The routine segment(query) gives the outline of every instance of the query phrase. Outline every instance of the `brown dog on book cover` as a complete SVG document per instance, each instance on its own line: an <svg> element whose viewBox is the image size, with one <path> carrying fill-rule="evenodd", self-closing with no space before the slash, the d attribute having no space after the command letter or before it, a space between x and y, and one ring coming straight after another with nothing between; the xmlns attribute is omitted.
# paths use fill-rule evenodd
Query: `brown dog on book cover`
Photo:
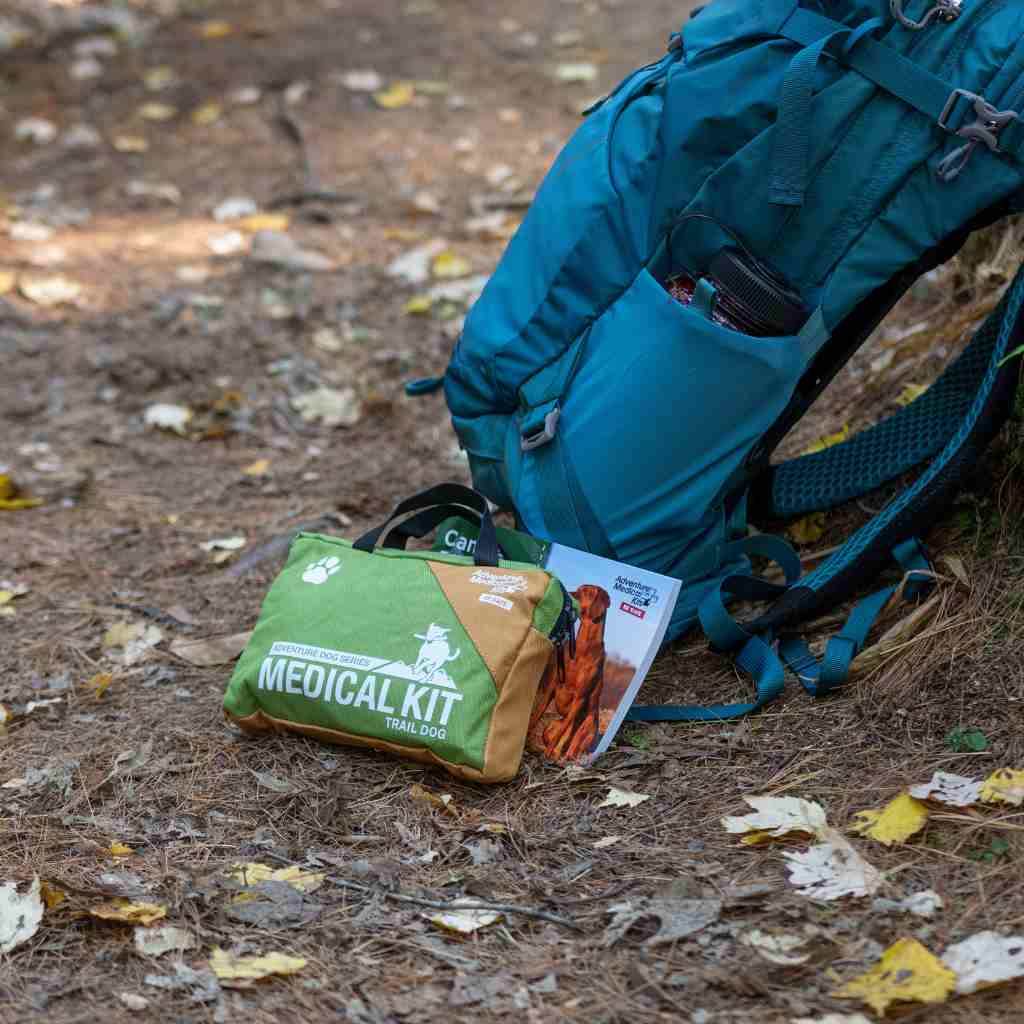
<svg viewBox="0 0 1024 1024"><path fill-rule="evenodd" d="M563 674L555 658L549 665L541 685L531 718L529 732L531 748L556 761L572 761L590 752L594 746L600 733L600 710L605 677L605 625L610 602L609 594L601 587L585 584L572 593L580 605L579 629L577 634L575 656L566 661ZM541 730L537 728L553 703L558 716Z"/></svg>

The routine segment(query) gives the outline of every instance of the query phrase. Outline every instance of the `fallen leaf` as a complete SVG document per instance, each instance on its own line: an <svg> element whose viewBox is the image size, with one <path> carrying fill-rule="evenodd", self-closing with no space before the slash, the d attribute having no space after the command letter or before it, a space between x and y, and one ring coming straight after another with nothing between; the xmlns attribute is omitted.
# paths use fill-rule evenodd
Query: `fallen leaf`
<svg viewBox="0 0 1024 1024"><path fill-rule="evenodd" d="M89 914L94 918L121 923L139 925L148 925L166 917L167 909L162 905L144 902L134 902L124 898L117 898L107 903L90 909Z"/></svg>
<svg viewBox="0 0 1024 1024"><path fill-rule="evenodd" d="M560 82L570 84L594 82L598 76L598 70L595 64L588 62L562 63L556 66L554 76Z"/></svg>
<svg viewBox="0 0 1024 1024"><path fill-rule="evenodd" d="M394 83L385 90L374 94L374 101L382 108L391 110L405 107L411 104L415 98L415 90L410 82L399 81Z"/></svg>
<svg viewBox="0 0 1024 1024"><path fill-rule="evenodd" d="M999 769L987 778L982 785L980 795L981 802L992 804L1006 803L1015 806L1021 806L1024 801L1024 770Z"/></svg>
<svg viewBox="0 0 1024 1024"><path fill-rule="evenodd" d="M846 441L850 435L850 430L849 425L844 425L839 432L830 435L826 435L822 437L807 448L801 454L805 455L823 451L831 447Z"/></svg>
<svg viewBox="0 0 1024 1024"><path fill-rule="evenodd" d="M621 841L623 837L619 836L608 836L596 841L593 845L593 849L605 849L610 847Z"/></svg>
<svg viewBox="0 0 1024 1024"><path fill-rule="evenodd" d="M234 26L229 21L218 19L205 21L199 28L199 35L203 38L209 40L215 40L225 38L233 34L234 30Z"/></svg>
<svg viewBox="0 0 1024 1024"><path fill-rule="evenodd" d="M17 276L14 272L6 271L0 271L0 295L7 294L14 288L17 280Z"/></svg>
<svg viewBox="0 0 1024 1024"><path fill-rule="evenodd" d="M121 992L117 994L119 999L128 1009L135 1011L142 1011L149 1007L149 1000L139 994L128 992Z"/></svg>
<svg viewBox="0 0 1024 1024"><path fill-rule="evenodd" d="M146 425L155 428L175 433L182 436L186 435L186 429L193 416L192 410L185 406L163 403L156 403L146 408L143 418Z"/></svg>
<svg viewBox="0 0 1024 1024"><path fill-rule="evenodd" d="M926 800L954 807L971 807L979 801L983 784L981 781L945 772L935 772L929 783L914 786L909 789L910 796L919 800Z"/></svg>
<svg viewBox="0 0 1024 1024"><path fill-rule="evenodd" d="M27 892L19 894L16 882L7 882L0 886L0 953L8 953L32 937L38 929L44 913L44 906L41 896L41 887L39 877L35 876Z"/></svg>
<svg viewBox="0 0 1024 1024"><path fill-rule="evenodd" d="M322 886L326 874L304 871L297 866L292 866L276 869L257 862L235 864L227 876L245 886L254 886L266 881L285 882L297 891L311 894ZM247 898L245 893L235 896L236 900Z"/></svg>
<svg viewBox="0 0 1024 1024"><path fill-rule="evenodd" d="M793 541L803 545L817 543L825 533L827 526L827 514L823 512L817 512L809 515L789 525L786 531Z"/></svg>
<svg viewBox="0 0 1024 1024"><path fill-rule="evenodd" d="M421 294L412 297L406 303L404 307L404 312L408 315L427 315L431 312L433 305L433 300L429 295Z"/></svg>
<svg viewBox="0 0 1024 1024"><path fill-rule="evenodd" d="M106 672L101 672L93 675L86 683L93 691L93 696L98 699L102 698L106 691L112 683L113 679L112 673Z"/></svg>
<svg viewBox="0 0 1024 1024"><path fill-rule="evenodd" d="M789 863L790 881L803 895L813 899L831 901L849 896L858 897L874 894L883 884L883 875L859 855L845 838L831 829L826 829L822 836L826 841L803 852L787 852L783 855Z"/></svg>
<svg viewBox="0 0 1024 1024"><path fill-rule="evenodd" d="M610 787L609 792L604 801L598 804L598 808L611 807L635 807L650 799L649 795L628 791L614 787Z"/></svg>
<svg viewBox="0 0 1024 1024"><path fill-rule="evenodd" d="M891 911L910 913L920 917L931 918L944 906L942 898L932 890L924 890L902 900L876 899L871 906L873 910L882 912Z"/></svg>
<svg viewBox="0 0 1024 1024"><path fill-rule="evenodd" d="M896 403L904 407L910 405L924 394L928 389L929 386L913 383L907 385L896 399Z"/></svg>
<svg viewBox="0 0 1024 1024"><path fill-rule="evenodd" d="M340 75L338 80L343 87L353 92L377 92L382 90L384 83L380 75L375 70L353 70Z"/></svg>
<svg viewBox="0 0 1024 1024"><path fill-rule="evenodd" d="M458 816L458 811L453 796L449 794L434 794L419 784L414 784L410 787L409 794L410 798L418 802L425 803L451 816Z"/></svg>
<svg viewBox="0 0 1024 1024"><path fill-rule="evenodd" d="M252 637L252 630L247 632L224 636L192 640L180 639L173 641L170 646L170 651L178 657L198 667L207 667L229 663L239 656Z"/></svg>
<svg viewBox="0 0 1024 1024"><path fill-rule="evenodd" d="M794 933L770 933L755 928L740 935L741 943L755 950L763 959L780 966L796 966L806 963L810 958L810 952L796 952L808 944L811 936Z"/></svg>
<svg viewBox="0 0 1024 1024"><path fill-rule="evenodd" d="M815 802L792 797L745 797L744 801L757 812L743 816L730 816L722 819L722 824L728 833L742 835L741 842L747 845L756 845L775 839L807 836L822 838L828 828L824 809Z"/></svg>
<svg viewBox="0 0 1024 1024"><path fill-rule="evenodd" d="M83 286L79 283L63 276L59 275L51 277L22 277L18 288L24 297L37 305L49 308L72 302L79 298L83 291Z"/></svg>
<svg viewBox="0 0 1024 1024"><path fill-rule="evenodd" d="M296 786L288 780L281 779L269 772L260 772L250 769L251 774L255 777L261 786L272 791L283 794L289 794L297 792Z"/></svg>
<svg viewBox="0 0 1024 1024"><path fill-rule="evenodd" d="M248 540L243 536L231 536L222 538L215 538L205 542L200 543L199 547L204 551L208 552L219 551L235 551L244 547Z"/></svg>
<svg viewBox="0 0 1024 1024"><path fill-rule="evenodd" d="M109 851L111 855L118 858L133 855L134 851L132 848L120 842L114 841L109 847Z"/></svg>
<svg viewBox="0 0 1024 1024"><path fill-rule="evenodd" d="M1019 978L1024 976L1024 936L1004 936L992 931L984 931L948 948L942 956L942 962L956 977L956 991L958 995L965 995Z"/></svg>
<svg viewBox="0 0 1024 1024"><path fill-rule="evenodd" d="M15 483L11 476L5 473L0 473L0 510L15 511L37 507L43 504L42 499L27 497L21 494L20 490Z"/></svg>
<svg viewBox="0 0 1024 1024"><path fill-rule="evenodd" d="M305 959L278 953L270 953L263 956L245 956L235 957L220 948L214 948L208 964L224 987L239 987L276 975L290 975L301 971L308 963Z"/></svg>
<svg viewBox="0 0 1024 1024"><path fill-rule="evenodd" d="M455 909L462 903L471 903L476 901L471 900L461 901L453 901L452 909L429 915L425 914L422 916L438 927L459 934L471 934L485 927L495 924L502 920L502 914L494 911L478 909Z"/></svg>
<svg viewBox="0 0 1024 1024"><path fill-rule="evenodd" d="M906 938L898 941L883 953L880 961L870 970L831 994L837 998L860 999L881 1016L891 1004L898 1002L915 1002L925 1004L944 1003L956 989L956 975L925 947L915 940Z"/></svg>
<svg viewBox="0 0 1024 1024"><path fill-rule="evenodd" d="M107 630L102 637L103 648L122 648L120 659L125 665L132 665L143 659L147 652L163 640L163 632L158 627L138 622L119 622Z"/></svg>
<svg viewBox="0 0 1024 1024"><path fill-rule="evenodd" d="M451 250L444 250L433 259L432 268L433 276L440 279L448 279L465 277L472 272L472 266L468 261Z"/></svg>
<svg viewBox="0 0 1024 1024"><path fill-rule="evenodd" d="M866 810L857 813L850 831L876 840L886 846L903 844L907 839L921 831L927 822L929 812L927 806L906 793L902 793L880 810Z"/></svg>
<svg viewBox="0 0 1024 1024"><path fill-rule="evenodd" d="M179 953L198 947L196 936L186 929L170 925L166 925L153 928L137 927L133 935L136 952L141 956L158 957L172 950Z"/></svg>
<svg viewBox="0 0 1024 1024"><path fill-rule="evenodd" d="M146 120L157 122L165 122L175 117L178 113L177 108L169 104L157 102L147 102L138 109L138 113L140 117Z"/></svg>
<svg viewBox="0 0 1024 1024"><path fill-rule="evenodd" d="M250 232L269 231L283 232L287 230L290 225L290 218L285 214L255 213L238 218L236 222L239 227Z"/></svg>
<svg viewBox="0 0 1024 1024"><path fill-rule="evenodd" d="M355 425L361 417L361 407L355 391L351 387L340 390L324 386L292 399L292 405L306 422L321 421L325 428L348 427Z"/></svg>
<svg viewBox="0 0 1024 1024"><path fill-rule="evenodd" d="M40 888L40 894L47 910L53 910L63 902L66 898L66 893L59 889L50 885L46 881L42 881Z"/></svg>
<svg viewBox="0 0 1024 1024"><path fill-rule="evenodd" d="M163 65L148 69L143 75L143 83L148 91L161 91L177 84L178 78L173 68L169 66Z"/></svg>
<svg viewBox="0 0 1024 1024"><path fill-rule="evenodd" d="M249 260L255 263L262 263L298 272L325 272L334 269L335 265L331 259L321 253L303 248L292 238L282 231L265 229L256 231L253 237Z"/></svg>
<svg viewBox="0 0 1024 1024"><path fill-rule="evenodd" d="M229 256L245 250L247 243L246 237L240 231L231 231L223 234L211 237L207 241L209 248L216 256Z"/></svg>
<svg viewBox="0 0 1024 1024"><path fill-rule="evenodd" d="M56 138L58 130L56 125L47 119L36 117L29 117L23 119L16 124L14 130L14 136L19 141L27 141L39 145L45 145L51 143Z"/></svg>
<svg viewBox="0 0 1024 1024"><path fill-rule="evenodd" d="M148 151L148 141L144 138L140 136L130 136L122 135L114 138L112 145L116 151L124 153L144 153Z"/></svg>
<svg viewBox="0 0 1024 1024"><path fill-rule="evenodd" d="M181 204L181 193L178 187L170 183L160 183L154 184L137 180L131 180L124 187L125 193L130 196L138 198L151 198L174 205Z"/></svg>
<svg viewBox="0 0 1024 1024"><path fill-rule="evenodd" d="M200 106L192 112L191 117L193 123L199 126L206 126L217 122L221 117L223 113L223 107L219 102L211 101Z"/></svg>
<svg viewBox="0 0 1024 1024"><path fill-rule="evenodd" d="M242 469L241 474L252 477L261 477L267 475L271 464L269 459L265 458L261 458L248 465Z"/></svg>
<svg viewBox="0 0 1024 1024"><path fill-rule="evenodd" d="M643 944L650 947L678 941L696 933L717 921L721 913L722 905L719 900L662 899L652 898L626 901L610 906L607 911L614 917L605 932L603 943L607 948L621 940L632 927L645 919L655 919L658 923L658 931Z"/></svg>

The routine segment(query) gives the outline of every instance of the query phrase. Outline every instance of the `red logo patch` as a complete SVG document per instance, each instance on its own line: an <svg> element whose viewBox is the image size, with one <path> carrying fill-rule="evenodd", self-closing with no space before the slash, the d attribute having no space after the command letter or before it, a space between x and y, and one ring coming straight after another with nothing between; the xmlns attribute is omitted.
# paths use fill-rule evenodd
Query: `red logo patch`
<svg viewBox="0 0 1024 1024"><path fill-rule="evenodd" d="M639 619L644 619L646 614L645 610L632 605L626 602L622 602L620 606L620 610Z"/></svg>

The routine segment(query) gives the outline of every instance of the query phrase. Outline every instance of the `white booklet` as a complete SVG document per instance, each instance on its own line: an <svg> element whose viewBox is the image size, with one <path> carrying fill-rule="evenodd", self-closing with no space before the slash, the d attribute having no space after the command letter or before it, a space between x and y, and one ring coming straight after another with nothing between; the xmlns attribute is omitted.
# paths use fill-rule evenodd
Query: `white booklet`
<svg viewBox="0 0 1024 1024"><path fill-rule="evenodd" d="M608 749L628 713L662 643L679 593L681 581L553 543L544 564L580 603L574 658L565 651L564 672L555 664L548 667L531 720L527 746L551 760L591 762Z"/></svg>
<svg viewBox="0 0 1024 1024"><path fill-rule="evenodd" d="M566 648L560 665L555 659L548 667L532 713L526 746L551 761L590 763L608 749L625 718L662 643L679 594L681 581L561 545L544 542L510 530L498 529L499 542L507 558L534 562L547 568L580 603L580 617L577 624L574 655ZM473 553L478 527L462 519L451 519L439 529L437 548L461 554Z"/></svg>

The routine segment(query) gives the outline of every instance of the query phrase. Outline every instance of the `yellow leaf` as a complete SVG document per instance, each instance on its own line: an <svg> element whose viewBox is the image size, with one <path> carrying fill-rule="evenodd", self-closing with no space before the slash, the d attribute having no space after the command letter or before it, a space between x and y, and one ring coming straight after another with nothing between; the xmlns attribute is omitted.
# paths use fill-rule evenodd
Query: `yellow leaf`
<svg viewBox="0 0 1024 1024"><path fill-rule="evenodd" d="M0 510L18 510L36 507L43 503L41 499L29 498L20 495L20 491L9 474L0 473Z"/></svg>
<svg viewBox="0 0 1024 1024"><path fill-rule="evenodd" d="M234 33L234 28L232 24L225 20L210 20L205 22L200 26L199 33L202 38L210 40L214 40L224 38L229 36Z"/></svg>
<svg viewBox="0 0 1024 1024"><path fill-rule="evenodd" d="M458 817L458 811L453 796L449 794L435 794L419 784L413 784L410 788L409 795L412 800L430 805L436 809L454 817Z"/></svg>
<svg viewBox="0 0 1024 1024"><path fill-rule="evenodd" d="M849 425L844 425L839 432L833 434L824 436L804 450L803 454L811 454L822 451L841 443L848 439L850 435L850 430Z"/></svg>
<svg viewBox="0 0 1024 1024"><path fill-rule="evenodd" d="M51 910L55 908L66 899L66 893L58 888L50 886L46 881L42 881L40 888L40 895L47 909Z"/></svg>
<svg viewBox="0 0 1024 1024"><path fill-rule="evenodd" d="M132 855L134 852L132 848L120 842L114 841L109 848L109 852L115 857L123 857Z"/></svg>
<svg viewBox="0 0 1024 1024"><path fill-rule="evenodd" d="M855 821L851 826L851 831L876 840L884 845L901 844L921 830L926 824L929 812L927 806L906 793L902 793L880 810L864 810L855 815Z"/></svg>
<svg viewBox="0 0 1024 1024"><path fill-rule="evenodd" d="M148 102L140 107L138 111L139 116L146 120L158 122L163 122L171 119L177 115L177 109L171 105L157 102Z"/></svg>
<svg viewBox="0 0 1024 1024"><path fill-rule="evenodd" d="M0 589L0 606L8 604L14 599L15 595L13 591Z"/></svg>
<svg viewBox="0 0 1024 1024"><path fill-rule="evenodd" d="M167 88L176 83L177 77L173 69L169 66L158 66L148 69L143 76L143 81L147 89L151 91L158 91Z"/></svg>
<svg viewBox="0 0 1024 1024"><path fill-rule="evenodd" d="M433 301L429 295L422 294L414 296L405 304L404 311L407 315L429 315L433 306Z"/></svg>
<svg viewBox="0 0 1024 1024"><path fill-rule="evenodd" d="M381 92L375 93L374 98L378 105L385 109L395 109L407 106L412 103L415 96L415 91L411 83L399 81L394 83L387 89Z"/></svg>
<svg viewBox="0 0 1024 1024"><path fill-rule="evenodd" d="M113 681L113 675L108 672L94 674L87 682L87 685L93 689L93 694L97 699L101 699Z"/></svg>
<svg viewBox="0 0 1024 1024"><path fill-rule="evenodd" d="M981 802L993 804L1005 803L1017 806L1024 804L1024 770L1000 769L987 778L982 785L980 796Z"/></svg>
<svg viewBox="0 0 1024 1024"><path fill-rule="evenodd" d="M9 271L0 271L0 295L10 292L13 288L16 282L16 274Z"/></svg>
<svg viewBox="0 0 1024 1024"><path fill-rule="evenodd" d="M49 308L71 302L79 298L84 288L80 283L60 275L49 277L30 277L22 278L19 288L22 295L35 304Z"/></svg>
<svg viewBox="0 0 1024 1024"><path fill-rule="evenodd" d="M252 232L267 230L278 231L284 231L290 226L290 219L287 215L281 214L260 213L250 215L239 219L233 223L239 228Z"/></svg>
<svg viewBox="0 0 1024 1024"><path fill-rule="evenodd" d="M896 400L897 404L903 406L907 406L911 404L924 394L928 390L928 386L912 383L906 386Z"/></svg>
<svg viewBox="0 0 1024 1024"><path fill-rule="evenodd" d="M260 957L235 957L220 948L214 948L208 964L222 984L228 987L264 979L273 975L289 975L297 973L305 967L307 961L302 958L288 956L280 953L270 953Z"/></svg>
<svg viewBox="0 0 1024 1024"><path fill-rule="evenodd" d="M447 250L438 254L433 263L433 275L438 278L457 278L465 276L471 272L472 268L468 261L451 250Z"/></svg>
<svg viewBox="0 0 1024 1024"><path fill-rule="evenodd" d="M138 136L129 136L123 135L115 137L113 141L113 146L116 151L124 153L144 153L149 149L148 142L145 138Z"/></svg>
<svg viewBox="0 0 1024 1024"><path fill-rule="evenodd" d="M133 902L124 898L117 898L107 903L90 909L90 915L99 919L135 925L148 925L167 916L166 906L142 902Z"/></svg>
<svg viewBox="0 0 1024 1024"><path fill-rule="evenodd" d="M212 124L219 120L223 113L223 109L220 103L211 101L202 105L192 112L191 119L196 125L203 126Z"/></svg>
<svg viewBox="0 0 1024 1024"><path fill-rule="evenodd" d="M789 536L798 544L812 544L820 540L826 530L827 516L825 512L817 512L809 515L791 524L787 529Z"/></svg>
<svg viewBox="0 0 1024 1024"><path fill-rule="evenodd" d="M931 1004L944 1003L956 988L956 975L922 945L914 939L901 939L883 953L881 960L869 971L832 993L835 997L862 1000L881 1016L891 1004L897 1002L912 1002Z"/></svg>
<svg viewBox="0 0 1024 1024"><path fill-rule="evenodd" d="M234 865L232 870L228 873L228 877L243 885L252 887L266 881L277 881L286 882L299 892L309 893L314 891L322 885L325 877L324 873L307 872L296 866L275 869L257 862ZM251 897L244 893L236 897L236 902L242 902Z"/></svg>
<svg viewBox="0 0 1024 1024"><path fill-rule="evenodd" d="M270 460L265 458L257 460L245 467L242 471L243 475L254 477L264 476L268 473L270 466Z"/></svg>
<svg viewBox="0 0 1024 1024"><path fill-rule="evenodd" d="M399 241L405 243L412 243L420 241L426 237L425 232L421 230L399 227L388 227L384 229L383 236L385 240L394 241Z"/></svg>

